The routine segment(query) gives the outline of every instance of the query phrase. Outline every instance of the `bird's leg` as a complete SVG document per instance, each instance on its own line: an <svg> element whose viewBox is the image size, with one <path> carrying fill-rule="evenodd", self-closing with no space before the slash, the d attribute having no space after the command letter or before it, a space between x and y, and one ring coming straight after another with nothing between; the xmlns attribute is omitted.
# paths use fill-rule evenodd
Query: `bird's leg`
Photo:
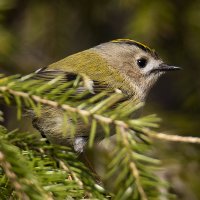
<svg viewBox="0 0 200 200"><path fill-rule="evenodd" d="M96 182L101 185L101 181L99 176L98 175L91 162L88 158L87 151L86 153L85 149L88 139L88 137L78 136L80 137L75 137L73 145L74 146L74 150L79 153L80 153L79 156L85 164L89 169L95 176Z"/></svg>

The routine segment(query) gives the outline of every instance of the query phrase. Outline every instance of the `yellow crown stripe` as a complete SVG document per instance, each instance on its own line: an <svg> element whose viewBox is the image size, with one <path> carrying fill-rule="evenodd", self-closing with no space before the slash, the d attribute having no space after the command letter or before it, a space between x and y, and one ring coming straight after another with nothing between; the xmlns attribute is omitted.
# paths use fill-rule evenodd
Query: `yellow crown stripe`
<svg viewBox="0 0 200 200"><path fill-rule="evenodd" d="M128 39L118 39L110 41L116 43L123 42L121 43L125 42L129 42L134 44L132 45L137 44L141 46L146 49L147 49L152 52L153 52L153 50L147 46L141 43L134 40Z"/></svg>

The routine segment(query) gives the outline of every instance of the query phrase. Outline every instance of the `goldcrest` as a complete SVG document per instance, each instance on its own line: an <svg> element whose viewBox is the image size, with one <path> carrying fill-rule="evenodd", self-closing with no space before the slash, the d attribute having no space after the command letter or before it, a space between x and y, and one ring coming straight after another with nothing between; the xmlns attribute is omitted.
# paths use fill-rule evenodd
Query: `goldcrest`
<svg viewBox="0 0 200 200"><path fill-rule="evenodd" d="M70 81L75 79L78 74L84 79L84 87L93 95L107 88L120 91L131 101L135 101L144 102L149 91L161 75L168 71L172 71L180 69L179 67L167 65L157 54L155 51L144 45L133 40L125 39L119 39L104 43L89 49L69 56L46 67L38 70L34 73L37 79L52 79L60 75L65 75L66 79L65 81ZM33 115L33 124L50 142L63 145L72 145L77 152L82 152L86 146L89 136L90 131L88 126L81 122L77 125L75 136L73 138L68 134L63 134L63 124L68 131L72 128L72 124L69 119L67 122L63 119L64 115L62 109L49 107L45 106L42 111L40 116ZM99 133L97 133L97 139ZM98 137L102 139L104 137Z"/></svg>

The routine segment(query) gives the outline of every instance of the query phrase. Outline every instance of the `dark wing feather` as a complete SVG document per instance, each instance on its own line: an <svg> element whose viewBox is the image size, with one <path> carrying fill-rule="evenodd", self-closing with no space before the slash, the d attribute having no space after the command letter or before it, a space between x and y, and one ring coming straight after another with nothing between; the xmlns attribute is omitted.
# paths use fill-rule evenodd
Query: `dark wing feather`
<svg viewBox="0 0 200 200"><path fill-rule="evenodd" d="M37 80L50 81L56 78L56 77L60 77L58 84L60 83L61 84L71 81L75 81L78 77L80 75L73 73L60 70L49 70L45 67L46 68L42 68L36 71L34 75L30 78ZM93 81L93 90L95 94L96 94L109 89L108 85L104 83L100 83L99 81ZM81 86L77 88L78 93L84 92L88 89L83 86L79 85Z"/></svg>
<svg viewBox="0 0 200 200"><path fill-rule="evenodd" d="M64 80L64 82L76 80L77 76L77 74L66 72L59 70L46 70L46 68L42 68L42 69L37 70L32 78L35 79L39 80L50 81L56 78L57 77L61 77L60 81L63 82Z"/></svg>

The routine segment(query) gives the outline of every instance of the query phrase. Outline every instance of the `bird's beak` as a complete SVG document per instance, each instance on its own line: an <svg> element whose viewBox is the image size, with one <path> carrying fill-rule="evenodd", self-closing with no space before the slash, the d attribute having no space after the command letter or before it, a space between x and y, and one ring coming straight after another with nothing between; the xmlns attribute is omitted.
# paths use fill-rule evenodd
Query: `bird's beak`
<svg viewBox="0 0 200 200"><path fill-rule="evenodd" d="M175 66L171 66L164 63L162 63L161 65L160 63L158 70L161 71L170 71L179 70L182 68Z"/></svg>
<svg viewBox="0 0 200 200"><path fill-rule="evenodd" d="M158 68L153 69L151 72L161 72L172 71L179 70L182 68L175 66L171 66L164 63L161 63Z"/></svg>

